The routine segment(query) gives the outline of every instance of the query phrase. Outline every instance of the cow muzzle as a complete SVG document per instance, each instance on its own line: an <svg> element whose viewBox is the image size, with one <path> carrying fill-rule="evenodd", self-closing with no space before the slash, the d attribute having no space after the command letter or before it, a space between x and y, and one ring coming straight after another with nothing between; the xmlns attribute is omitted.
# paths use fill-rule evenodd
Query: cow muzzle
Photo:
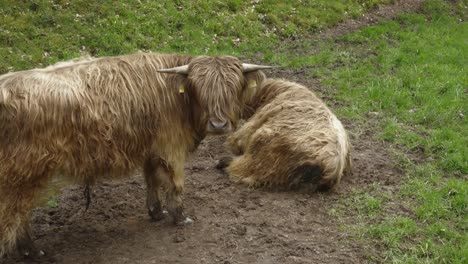
<svg viewBox="0 0 468 264"><path fill-rule="evenodd" d="M231 131L232 127L230 122L226 120L221 120L213 118L210 118L207 123L207 132L216 134L220 134L227 133Z"/></svg>

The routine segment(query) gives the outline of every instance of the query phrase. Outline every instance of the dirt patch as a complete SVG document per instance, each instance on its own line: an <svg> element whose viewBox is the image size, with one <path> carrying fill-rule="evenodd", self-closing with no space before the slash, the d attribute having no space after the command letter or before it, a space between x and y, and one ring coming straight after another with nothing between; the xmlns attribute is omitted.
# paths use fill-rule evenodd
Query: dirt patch
<svg viewBox="0 0 468 264"><path fill-rule="evenodd" d="M346 20L336 26L329 29L323 31L318 34L314 39L324 39L331 38L333 39L338 38L350 32L355 31L363 27L377 24L379 20L388 19L394 19L399 14L403 12L415 12L420 10L423 6L424 0L396 0L394 4L390 5L381 5L367 13L356 19L352 19Z"/></svg>
<svg viewBox="0 0 468 264"><path fill-rule="evenodd" d="M50 254L42 263L362 263L364 257L362 248L337 227L337 221L326 212L341 196L353 187L371 183L391 184L399 177L386 153L384 145L363 137L353 142L356 147L354 158L355 170L353 175L345 179L335 192L323 193L285 192L261 189L249 189L244 186L231 183L227 176L214 169L216 159L226 154L221 146L225 140L221 137L205 140L186 167L187 183L185 198L187 213L196 220L193 225L185 228L175 227L167 220L160 222L150 222L144 203L145 191L144 181L139 175L123 181L100 184L93 189L92 203L88 211L84 212L83 188L78 186L66 187L59 199L57 208L40 207L34 211L33 224L37 245Z"/></svg>
<svg viewBox="0 0 468 264"><path fill-rule="evenodd" d="M88 211L84 211L83 187L77 186L65 187L60 195L57 208L40 207L33 212L33 228L35 232L35 243L49 254L42 263L260 263L366 263L366 251L363 246L351 239L344 230L339 229L340 222L328 214L328 209L353 189L374 183L390 187L397 186L401 173L390 159L385 143L373 139L373 131L351 123L344 123L350 132L353 145L353 175L345 178L335 191L326 193L288 192L263 189L252 189L230 182L227 176L214 168L215 161L226 154L223 147L224 137L209 138L202 143L185 168L187 174L185 201L186 212L195 220L193 225L183 228L174 226L166 219L160 222L151 222L146 212L144 182L140 174L123 181L103 183L92 189L92 203ZM420 6L422 1L402 1L392 6L382 8L358 20L346 21L335 28L322 33L320 37L337 37L345 33L374 22L379 18L393 18L396 13ZM282 77L305 84L321 94L320 84L305 71L284 71L276 71L273 77ZM22 263L13 259L6 259L1 263ZM332 101L324 99L333 105Z"/></svg>
<svg viewBox="0 0 468 264"><path fill-rule="evenodd" d="M395 3L388 5L379 5L357 18L345 20L332 27L326 29L322 31L306 33L305 36L297 39L287 39L283 40L283 44L277 49L281 52L294 53L298 57L302 55L307 55L314 54L319 52L319 47L314 44L329 39L338 39L348 33L356 31L367 26L376 25L379 21L395 19L397 15L406 12L417 12L421 10L423 6L424 0L395 0ZM251 57L241 57L241 59L260 64L263 63L263 54L258 53ZM311 69L309 68L305 67L296 71L290 71L294 75L300 75Z"/></svg>

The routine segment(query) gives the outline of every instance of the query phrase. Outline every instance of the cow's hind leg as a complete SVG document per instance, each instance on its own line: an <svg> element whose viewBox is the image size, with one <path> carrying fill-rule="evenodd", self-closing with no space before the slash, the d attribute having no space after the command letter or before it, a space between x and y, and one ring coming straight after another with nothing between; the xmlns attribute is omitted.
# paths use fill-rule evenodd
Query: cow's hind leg
<svg viewBox="0 0 468 264"><path fill-rule="evenodd" d="M148 159L144 165L144 176L146 181L147 187L147 201L148 214L153 220L158 221L164 218L164 212L162 208L160 190L162 183L162 178L165 174L164 170L164 166L157 160L153 159Z"/></svg>
<svg viewBox="0 0 468 264"><path fill-rule="evenodd" d="M33 259L44 255L43 251L39 250L35 247L31 237L30 217L32 209L36 203L38 195L39 195L42 185L36 183L34 184L11 186L4 186L0 191L0 196L2 200L0 204L0 255L11 252L15 247L22 256Z"/></svg>

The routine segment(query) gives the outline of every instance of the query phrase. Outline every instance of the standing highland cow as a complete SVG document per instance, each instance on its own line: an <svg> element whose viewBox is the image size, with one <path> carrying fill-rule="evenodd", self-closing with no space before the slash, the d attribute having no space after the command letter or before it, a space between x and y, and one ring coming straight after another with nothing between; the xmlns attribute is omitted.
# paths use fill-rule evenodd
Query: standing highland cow
<svg viewBox="0 0 468 264"><path fill-rule="evenodd" d="M160 187L164 184L167 188L166 206L175 223L182 225L192 221L183 214L181 195L184 187L184 163L187 157L207 134L228 133L236 124L240 113L243 109L244 92L250 80L260 81L265 77L258 69L267 67L240 63L235 57L197 57L140 53L126 56L78 60L61 63L46 68L10 73L0 76L0 256L17 246L22 254L33 256L39 253L33 246L29 224L30 213L40 192L44 189L52 176L59 174L67 176L74 182L88 186L99 180L127 176L139 167L143 169L147 187L147 206L149 215L155 220L162 219L163 213L160 197Z"/></svg>
<svg viewBox="0 0 468 264"><path fill-rule="evenodd" d="M233 180L253 186L262 185L284 187L291 187L300 185L305 182L310 182L314 188L328 189L338 183L343 175L350 172L350 143L344 128L339 120L315 94L305 87L298 84L281 80L267 79L256 88L254 84L250 92L254 94L245 111L246 117L252 116L241 128L228 138L228 148L238 157L232 158L224 158L219 163L217 168L225 168Z"/></svg>

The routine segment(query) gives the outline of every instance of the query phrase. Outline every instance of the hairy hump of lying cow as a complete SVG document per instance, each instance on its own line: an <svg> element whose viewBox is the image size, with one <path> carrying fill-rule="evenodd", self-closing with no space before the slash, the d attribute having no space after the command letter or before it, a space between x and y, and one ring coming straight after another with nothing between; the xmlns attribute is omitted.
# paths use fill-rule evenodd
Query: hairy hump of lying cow
<svg viewBox="0 0 468 264"><path fill-rule="evenodd" d="M282 80L268 79L259 85L246 110L246 116L251 118L242 127L228 138L228 148L237 156L233 159L227 158L222 159L218 165L219 169L225 167L231 178L235 181L254 186L264 185L282 187L296 187L306 182L314 189L318 188L329 189L338 183L343 175L349 173L351 168L350 159L350 143L346 132L339 120L315 94L305 87L299 84Z"/></svg>
<svg viewBox="0 0 468 264"><path fill-rule="evenodd" d="M69 177L75 182L88 186L99 180L130 175L135 169L142 168L147 185L147 205L149 215L156 220L162 219L163 213L159 192L162 182L167 183L167 209L176 224L185 224L191 221L183 215L181 194L184 186L184 163L188 155L206 135L229 132L235 126L243 108L246 88L252 81L260 83L264 78L263 73L257 70L268 67L241 63L237 58L227 56L213 57L203 56L195 57L181 55L141 53L124 56L82 59L59 63L46 68L10 73L0 76L0 256L17 246L21 248L23 254L33 255L37 252L32 243L29 223L30 213L41 190L45 188L51 176L58 173Z"/></svg>

